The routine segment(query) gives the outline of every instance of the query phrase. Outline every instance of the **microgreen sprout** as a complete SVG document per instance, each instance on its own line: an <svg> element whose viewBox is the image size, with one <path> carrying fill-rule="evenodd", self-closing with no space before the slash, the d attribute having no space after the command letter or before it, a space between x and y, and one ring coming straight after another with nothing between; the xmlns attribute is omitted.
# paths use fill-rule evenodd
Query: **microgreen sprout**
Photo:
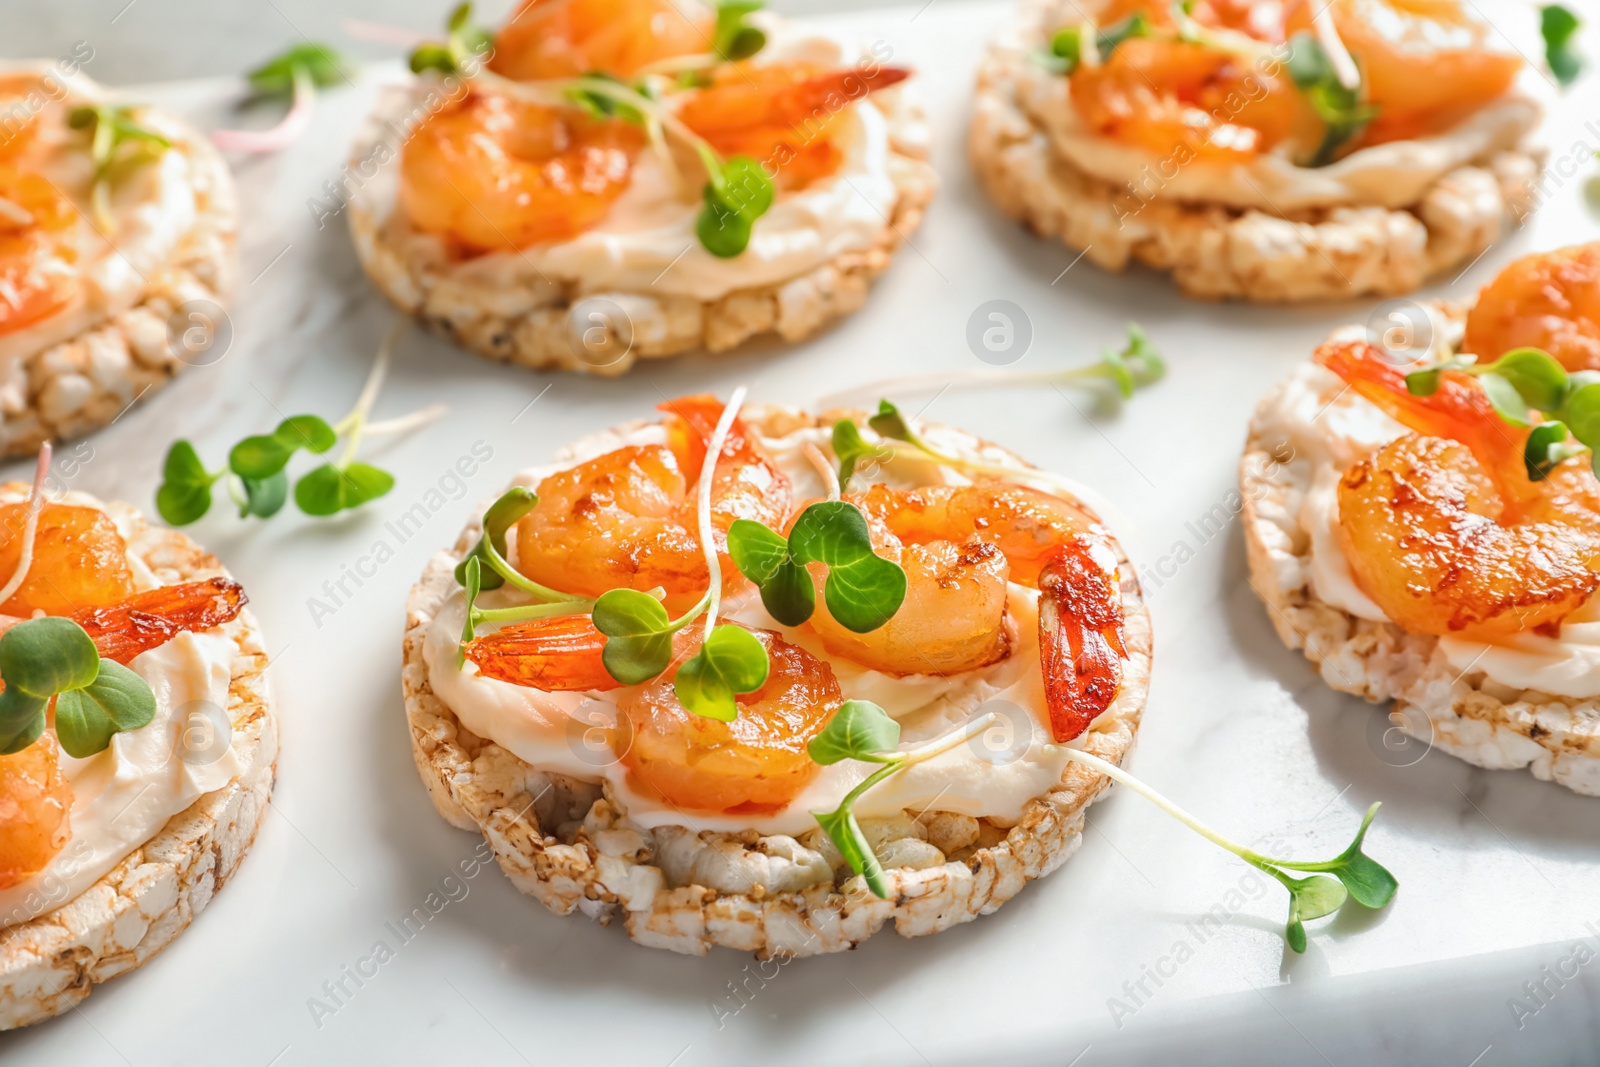
<svg viewBox="0 0 1600 1067"><path fill-rule="evenodd" d="M842 406L860 398L895 393L934 393L956 386L987 388L1038 384L1089 389L1113 408L1133 396L1138 389L1159 382L1166 374L1166 363L1137 324L1128 323L1127 340L1120 349L1105 348L1096 362L1066 369L1017 370L1006 368L982 368L877 381L825 397L818 403L823 407Z"/></svg>
<svg viewBox="0 0 1600 1067"><path fill-rule="evenodd" d="M1600 373L1589 371L1570 373L1547 352L1536 348L1519 348L1506 353L1493 363L1481 365L1470 355L1455 355L1406 376L1407 389L1412 395L1427 397L1438 391L1447 372L1474 375L1502 421L1519 428L1534 427L1525 444L1524 457L1529 479L1542 481L1555 467L1569 459L1588 453L1594 473L1600 477Z"/></svg>
<svg viewBox="0 0 1600 1067"><path fill-rule="evenodd" d="M1340 149L1359 135L1377 114L1377 108L1362 101L1363 87L1358 71L1353 84L1319 36L1300 32L1292 37L1286 67L1291 78L1324 126L1324 137L1305 165L1318 168L1333 163Z"/></svg>
<svg viewBox="0 0 1600 1067"><path fill-rule="evenodd" d="M1303 952L1308 942L1303 922L1333 913L1351 900L1368 909L1380 909L1388 904L1399 886L1393 874L1362 851L1365 836L1382 803L1374 803L1367 811L1352 841L1340 854L1329 860L1305 862L1270 857L1226 838L1134 776L1115 765L1080 749L1052 745L1043 747L1127 787L1208 840L1275 878L1289 891L1291 899L1285 937L1292 951ZM1290 871L1310 874L1306 879L1293 878Z"/></svg>
<svg viewBox="0 0 1600 1067"><path fill-rule="evenodd" d="M900 725L879 706L865 699L844 701L823 730L808 743L808 753L815 763L826 766L850 759L882 765L851 790L833 811L811 813L854 872L862 876L869 890L880 898L887 898L888 886L880 863L853 810L862 796L883 780L907 768L933 758L960 745L987 730L997 717L991 712L977 718L957 730L921 747L899 751Z"/></svg>
<svg viewBox="0 0 1600 1067"><path fill-rule="evenodd" d="M1043 745L1043 751L1066 758L1131 789L1192 830L1278 880L1290 892L1290 908L1284 936L1292 951L1303 952L1308 942L1304 922L1335 912L1350 900L1373 910L1387 906L1399 886L1392 873L1363 852L1364 838L1381 804L1370 806L1352 842L1340 854L1328 860L1307 862L1270 857L1226 838L1118 766L1082 750L1060 745ZM879 765L878 769L852 789L833 812L812 813L850 867L876 896L887 898L888 886L881 866L855 815L855 806L872 787L903 769L932 758L984 732L995 720L994 712L980 716L940 738L911 750L899 751L900 725L880 707L870 701L845 701L821 733L809 743L808 752L814 762L826 766L848 759Z"/></svg>
<svg viewBox="0 0 1600 1067"><path fill-rule="evenodd" d="M1051 53L1061 73L1072 74L1084 60L1084 43L1089 42L1094 51L1093 59L1103 62L1118 45L1131 38L1151 36L1151 25L1144 14L1136 12L1106 27L1097 30L1090 24L1064 27L1056 32L1051 39Z"/></svg>
<svg viewBox="0 0 1600 1067"><path fill-rule="evenodd" d="M718 0L713 42L713 52L723 60L732 61L747 59L762 50L767 42L767 35L762 29L749 23L748 16L765 7L764 0Z"/></svg>
<svg viewBox="0 0 1600 1067"><path fill-rule="evenodd" d="M1582 57L1575 47L1575 37L1582 23L1574 12L1561 4L1548 4L1540 8L1540 25L1548 67L1560 85L1567 86L1577 79L1583 65Z"/></svg>
<svg viewBox="0 0 1600 1067"><path fill-rule="evenodd" d="M269 130L257 131L225 129L213 131L212 142L224 150L246 152L268 152L280 150L295 142L309 126L314 105L316 89L328 87L348 78L343 70L352 64L324 44L304 43L290 48L245 75L255 99L287 99L291 105L281 121Z"/></svg>
<svg viewBox="0 0 1600 1067"><path fill-rule="evenodd" d="M163 135L135 121L136 107L103 104L77 107L68 116L69 128L88 132L93 172L91 202L95 224L103 233L115 232L115 221L110 211L110 186L116 169L123 164L137 165L158 157L172 146L170 140Z"/></svg>
<svg viewBox="0 0 1600 1067"><path fill-rule="evenodd" d="M445 75L472 74L480 64L480 60L493 47L493 33L471 23L472 3L464 2L453 9L447 21L447 39L443 42L427 42L417 47L409 57L409 68L418 75L430 70Z"/></svg>
<svg viewBox="0 0 1600 1067"><path fill-rule="evenodd" d="M795 521L787 538L754 520L737 519L728 530L728 551L741 573L756 584L768 613L785 626L799 626L813 616L816 592L806 565L819 562L829 567L823 595L829 614L844 627L856 633L867 633L882 627L901 607L907 591L907 578L901 566L874 553L866 520L855 504L839 500L812 503Z"/></svg>
<svg viewBox="0 0 1600 1067"><path fill-rule="evenodd" d="M157 511L174 527L193 523L209 512L216 483L225 483L241 517L270 518L281 509L290 495L287 466L298 450L320 455L331 451L342 436L347 444L339 459L313 469L298 480L292 492L297 506L307 515L323 517L356 507L387 494L395 483L391 473L354 459L363 437L404 433L436 420L447 410L440 404L385 422L369 422L369 414L383 380L395 343L404 324L402 319L386 338L355 407L343 418L333 425L317 415L298 415L282 420L271 433L246 437L231 448L227 467L217 471L208 470L191 442L180 438L171 445L164 462L163 481L156 494Z"/></svg>

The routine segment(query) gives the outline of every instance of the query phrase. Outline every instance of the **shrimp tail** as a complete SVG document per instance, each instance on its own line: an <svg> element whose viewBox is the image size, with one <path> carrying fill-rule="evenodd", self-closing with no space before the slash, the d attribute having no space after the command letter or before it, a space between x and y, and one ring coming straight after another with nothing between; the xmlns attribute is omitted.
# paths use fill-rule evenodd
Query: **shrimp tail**
<svg viewBox="0 0 1600 1067"><path fill-rule="evenodd" d="M230 578L217 577L206 580L153 589L104 607L80 610L71 616L93 639L101 656L124 665L139 655L168 642L182 632L205 631L232 621L249 601L242 586Z"/></svg>
<svg viewBox="0 0 1600 1067"><path fill-rule="evenodd" d="M1429 396L1414 396L1407 387L1406 374L1383 357L1382 351L1363 341L1327 342L1316 351L1315 360L1347 382L1352 389L1406 427L1423 436L1452 440L1465 444L1494 483L1502 498L1516 509L1526 505L1538 492L1527 476L1523 453L1528 431L1515 428L1500 418L1485 392L1471 375L1453 369L1443 372L1437 390Z"/></svg>
<svg viewBox="0 0 1600 1067"><path fill-rule="evenodd" d="M545 691L604 691L618 688L620 684L606 671L603 656L606 639L585 614L531 620L513 624L469 642L463 652L483 676Z"/></svg>
<svg viewBox="0 0 1600 1067"><path fill-rule="evenodd" d="M1039 635L1043 681L1052 734L1056 743L1065 743L1079 736L1114 701L1122 682L1121 660L1126 657L1123 610L1115 567L1107 568L1099 557L1106 552L1094 539L1081 535L1073 538L1040 570Z"/></svg>

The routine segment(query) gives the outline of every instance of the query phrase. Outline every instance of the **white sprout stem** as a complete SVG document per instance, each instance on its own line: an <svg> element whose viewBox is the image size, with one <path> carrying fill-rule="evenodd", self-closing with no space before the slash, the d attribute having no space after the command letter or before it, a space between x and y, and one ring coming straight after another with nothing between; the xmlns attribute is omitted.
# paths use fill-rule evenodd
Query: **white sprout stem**
<svg viewBox="0 0 1600 1067"><path fill-rule="evenodd" d="M976 368L935 375L918 375L882 380L828 394L816 402L823 409L846 406L863 399L893 394L928 393L959 385L986 387L1000 387L1076 380L1084 375L1074 373L1075 368L1027 371L992 368Z"/></svg>
<svg viewBox="0 0 1600 1067"><path fill-rule="evenodd" d="M1085 19L1080 26L1079 33L1079 65L1085 69L1094 69L1100 65L1101 59L1099 52L1097 36L1097 28L1093 20Z"/></svg>
<svg viewBox="0 0 1600 1067"><path fill-rule="evenodd" d="M11 200L0 196L0 217L19 226L32 226L35 221L33 214L23 207Z"/></svg>
<svg viewBox="0 0 1600 1067"><path fill-rule="evenodd" d="M716 467L723 446L748 390L741 385L734 392L724 408L708 444L700 475L698 506L698 528L707 563L709 575L708 601L704 627L704 637L709 639L714 629L720 604L722 582L720 561L716 547L711 519L711 496Z"/></svg>
<svg viewBox="0 0 1600 1067"><path fill-rule="evenodd" d="M315 85L310 73L304 65L295 65L292 72L293 90L291 106L280 122L269 129L261 131L226 129L214 130L210 139L220 150L250 153L264 153L282 150L297 141L309 128L314 107Z"/></svg>
<svg viewBox="0 0 1600 1067"><path fill-rule="evenodd" d="M349 415L338 424L337 430L349 432L350 437L341 460L341 465L350 462L356 454L363 434L368 413L375 402L384 380L395 348L408 320L398 317L381 344L373 365L355 405Z"/></svg>
<svg viewBox="0 0 1600 1067"><path fill-rule="evenodd" d="M363 432L367 438L400 434L429 425L438 420L448 413L449 406L440 402L411 413L386 420L366 422Z"/></svg>
<svg viewBox="0 0 1600 1067"><path fill-rule="evenodd" d="M673 74L686 71L708 69L723 61L716 53L705 53L694 53L657 60L639 68L635 73L641 75L664 74Z"/></svg>
<svg viewBox="0 0 1600 1067"><path fill-rule="evenodd" d="M1109 778L1143 797L1167 814L1216 845L1247 860L1271 861L1266 857L1225 837L1152 788L1114 764L1079 749L1048 744L1044 749L1066 756L1069 762L1076 762Z"/></svg>
<svg viewBox="0 0 1600 1067"><path fill-rule="evenodd" d="M1338 80L1345 89L1354 91L1360 84L1360 74L1354 60L1340 36L1331 12L1332 4L1325 4L1313 15L1313 23L1319 42L1328 56Z"/></svg>
<svg viewBox="0 0 1600 1067"><path fill-rule="evenodd" d="M49 470L52 449L50 443L46 442L40 448L36 473L29 501L29 506L16 569L11 577L0 591L0 604L3 604L14 596L25 580L31 567L38 525L44 502L44 489Z"/></svg>
<svg viewBox="0 0 1600 1067"><path fill-rule="evenodd" d="M953 732L917 748L911 749L899 755L898 764L904 768L933 758L979 735L989 728L996 720L997 716L995 712L989 712L971 721L959 729Z"/></svg>
<svg viewBox="0 0 1600 1067"><path fill-rule="evenodd" d="M839 473L813 442L804 442L803 452L821 476L824 483L827 487L828 499L833 502L840 498L842 489L839 479Z"/></svg>

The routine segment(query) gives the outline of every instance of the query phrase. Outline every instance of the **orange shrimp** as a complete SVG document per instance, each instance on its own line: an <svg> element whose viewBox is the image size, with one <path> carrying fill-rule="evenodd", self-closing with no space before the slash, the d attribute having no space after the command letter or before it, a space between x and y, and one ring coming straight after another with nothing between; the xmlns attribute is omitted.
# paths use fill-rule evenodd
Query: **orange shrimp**
<svg viewBox="0 0 1600 1067"><path fill-rule="evenodd" d="M0 161L10 161L23 154L35 144L41 125L40 117L48 108L45 99L44 85L38 74L18 72L0 76Z"/></svg>
<svg viewBox="0 0 1600 1067"><path fill-rule="evenodd" d="M1475 305L1468 314L1462 349L1488 363L1519 347L1537 347L1551 354L1570 371L1600 370L1600 242L1526 256L1512 263L1481 291Z"/></svg>
<svg viewBox="0 0 1600 1067"><path fill-rule="evenodd" d="M1447 130L1507 92L1524 64L1518 54L1490 47L1495 32L1471 5L1455 0L1332 0L1330 14L1341 38L1363 74L1366 100L1377 108L1377 116L1362 134L1360 144L1371 145L1419 137ZM1312 30L1312 15L1330 0L1300 0L1289 16L1290 32Z"/></svg>
<svg viewBox="0 0 1600 1067"><path fill-rule="evenodd" d="M1445 371L1438 392L1425 398L1409 394L1403 374L1363 341L1324 344L1315 357L1364 397L1415 432L1390 443L1345 471L1338 489L1340 536L1358 584L1393 621L1410 632L1492 640L1527 631L1552 633L1600 587L1600 486L1582 461L1568 460L1536 483L1527 476L1522 453L1530 430L1505 424L1471 375Z"/></svg>
<svg viewBox="0 0 1600 1067"><path fill-rule="evenodd" d="M0 891L20 884L43 870L72 837L69 818L74 796L71 784L61 771L58 746L52 731L47 730L36 742L17 752L0 756Z"/></svg>
<svg viewBox="0 0 1600 1067"><path fill-rule="evenodd" d="M682 707L673 690L673 670L631 692L620 701L618 746L623 762L638 781L671 804L694 810L757 813L776 811L794 799L819 770L806 749L843 702L841 691L830 665L773 633L753 631L766 649L769 663L768 679L758 691L737 696L738 714L731 723L696 716Z"/></svg>
<svg viewBox="0 0 1600 1067"><path fill-rule="evenodd" d="M47 615L70 615L80 610L108 606L133 595L132 577L127 560L125 542L109 515L95 508L46 503L41 510L31 565L17 592L0 607L5 614L25 618L40 610ZM9 579L18 565L28 505L24 503L0 504L0 585Z"/></svg>
<svg viewBox="0 0 1600 1067"><path fill-rule="evenodd" d="M876 552L899 563L907 576L907 596L899 612L880 628L862 635L834 621L821 594L810 624L828 649L868 667L893 674L954 674L983 667L1009 655L1009 636L1005 624L1008 579L1041 590L1038 630L1048 715L1056 741L1070 741L1111 704L1120 686L1123 645L1123 616L1115 557L1092 535L1093 519L1062 498L1012 484L985 482L974 485L894 489L880 484L846 498L866 516ZM820 595L826 570L815 564L812 574Z"/></svg>
<svg viewBox="0 0 1600 1067"><path fill-rule="evenodd" d="M515 526L516 564L523 574L537 582L585 596L597 596L611 588L666 589L666 606L675 611L689 608L706 590L709 574L697 529L698 482L709 437L723 409L713 396L694 396L661 404L669 444L626 446L547 477L536 489L540 502ZM791 499L790 483L740 420L735 419L718 458L711 487L712 519L726 593L740 588L744 581L726 553L726 531L736 519L747 518L778 528L787 520Z"/></svg>
<svg viewBox="0 0 1600 1067"><path fill-rule="evenodd" d="M685 125L708 141L722 156L745 155L760 161L783 189L797 189L837 171L844 155L834 139L839 114L874 91L902 82L911 73L905 69L878 66L853 70L835 70L797 61L762 65L743 63L718 68L709 87L689 94L676 114Z"/></svg>
<svg viewBox="0 0 1600 1067"><path fill-rule="evenodd" d="M525 0L496 35L489 69L515 80L572 78L596 71L626 78L661 60L711 52L716 16L696 0Z"/></svg>
<svg viewBox="0 0 1600 1067"><path fill-rule="evenodd" d="M0 211L0 335L30 326L66 308L80 294L80 214L72 202L43 176L0 165L0 197L5 203Z"/></svg>
<svg viewBox="0 0 1600 1067"><path fill-rule="evenodd" d="M414 227L447 238L467 254L516 250L540 243L569 239L597 225L628 186L634 159L644 140L637 129L621 121L595 119L575 109L550 107L492 92L474 91L458 104L440 111L420 124L402 152L399 202Z"/></svg>
<svg viewBox="0 0 1600 1067"><path fill-rule="evenodd" d="M173 586L166 586L135 594L109 606L76 611L70 617L90 635L102 657L126 664L141 654L166 643L182 632L206 631L233 621L248 602L242 586L230 578L215 577Z"/></svg>

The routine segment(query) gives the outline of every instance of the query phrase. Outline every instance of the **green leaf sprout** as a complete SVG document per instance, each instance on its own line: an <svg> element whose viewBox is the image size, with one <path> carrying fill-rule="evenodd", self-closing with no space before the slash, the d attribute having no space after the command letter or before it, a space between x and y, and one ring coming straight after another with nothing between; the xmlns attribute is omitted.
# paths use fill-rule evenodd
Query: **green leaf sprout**
<svg viewBox="0 0 1600 1067"><path fill-rule="evenodd" d="M1092 33L1095 54L1103 62L1115 48L1126 40L1151 36L1151 26L1145 15L1137 12ZM1057 31L1051 39L1051 55L1058 61L1058 69L1065 74L1072 74L1082 62L1084 31L1093 28L1086 25L1066 27Z"/></svg>
<svg viewBox="0 0 1600 1067"><path fill-rule="evenodd" d="M1531 481L1543 481L1559 464L1587 453L1596 475L1600 477L1600 460L1596 460L1596 449L1600 447L1600 373L1585 371L1570 374L1558 361L1541 349L1528 347L1511 350L1491 364L1481 365L1470 355L1454 355L1405 376L1410 394L1425 397L1437 392L1446 371L1476 376L1500 419L1517 428L1534 426L1525 444L1524 463Z"/></svg>
<svg viewBox="0 0 1600 1067"><path fill-rule="evenodd" d="M1305 922L1333 913L1351 900L1368 909L1381 909L1391 901L1399 886L1393 874L1363 851L1366 834L1382 804L1375 803L1368 809L1351 843L1333 859L1307 862L1270 857L1227 839L1120 767L1077 748L1047 744L1049 750L1127 787L1200 835L1279 881L1291 894L1284 938L1293 952L1304 952L1307 942ZM846 795L834 812L812 813L849 865L875 895L886 899L889 889L881 867L854 814L855 805L873 786L908 766L930 759L982 733L997 719L993 712L980 716L940 739L907 751L899 751L900 727L882 708L868 701L846 701L807 748L813 762L827 766L847 759L881 765Z"/></svg>
<svg viewBox="0 0 1600 1067"><path fill-rule="evenodd" d="M860 634L881 628L900 608L907 592L906 576L900 565L874 554L865 518L855 504L835 500L810 504L792 526L787 539L754 520L735 520L728 533L729 552L740 571L759 587L764 606L782 624L795 627L810 619L814 609L814 587L805 565L820 562L829 567L823 594L830 614L844 627Z"/></svg>
<svg viewBox="0 0 1600 1067"><path fill-rule="evenodd" d="M767 44L767 35L763 30L748 23L748 16L764 7L764 0L721 0L717 5L712 50L722 60L733 61L749 58L759 52Z"/></svg>
<svg viewBox="0 0 1600 1067"><path fill-rule="evenodd" d="M1347 86L1340 78L1334 62L1316 36L1303 32L1292 36L1286 66L1290 76L1324 126L1324 136L1319 146L1305 165L1312 167L1326 166L1334 161L1340 149L1359 135L1378 113L1376 107L1362 102L1362 85Z"/></svg>
<svg viewBox="0 0 1600 1067"><path fill-rule="evenodd" d="M64 617L41 617L15 624L0 637L0 678L6 685L0 693L0 754L11 754L29 746L42 734L50 701L55 699L55 728L63 750L77 759L103 751L114 734L148 726L156 712L156 700L150 686L135 672L113 661L101 659L91 636L77 623Z"/></svg>
<svg viewBox="0 0 1600 1067"><path fill-rule="evenodd" d="M443 42L426 42L412 52L409 58L410 69L418 75L431 70L444 75L472 75L480 65L479 61L493 47L493 34L489 31L471 24L472 3L464 2L453 9L447 21L447 39Z"/></svg>
<svg viewBox="0 0 1600 1067"><path fill-rule="evenodd" d="M156 492L156 506L163 519L175 527L200 520L210 509L215 484L224 481L241 517L269 518L282 509L289 495L288 465L297 452L328 453L342 436L348 440L340 460L320 466L299 479L292 492L297 505L305 514L322 518L351 509L387 494L395 484L392 474L354 459L362 437L404 433L437 419L445 410L440 404L383 423L369 423L369 412L375 401L403 322L387 336L354 409L334 425L315 415L298 415L283 420L271 433L245 437L230 449L227 466L218 471L208 470L191 442L179 438L169 449L164 462L162 483Z"/></svg>
<svg viewBox="0 0 1600 1067"><path fill-rule="evenodd" d="M114 233L117 225L110 211L110 186L116 170L123 165L136 166L157 158L171 147L171 140L134 120L139 108L103 104L78 107L68 114L68 127L87 132L93 169L91 200L94 223L104 233Z"/></svg>
<svg viewBox="0 0 1600 1067"><path fill-rule="evenodd" d="M1581 25L1580 19L1568 8L1559 4L1548 4L1540 8L1540 23L1547 64L1560 85L1567 86L1577 79L1583 65L1582 58L1574 46L1574 39Z"/></svg>

